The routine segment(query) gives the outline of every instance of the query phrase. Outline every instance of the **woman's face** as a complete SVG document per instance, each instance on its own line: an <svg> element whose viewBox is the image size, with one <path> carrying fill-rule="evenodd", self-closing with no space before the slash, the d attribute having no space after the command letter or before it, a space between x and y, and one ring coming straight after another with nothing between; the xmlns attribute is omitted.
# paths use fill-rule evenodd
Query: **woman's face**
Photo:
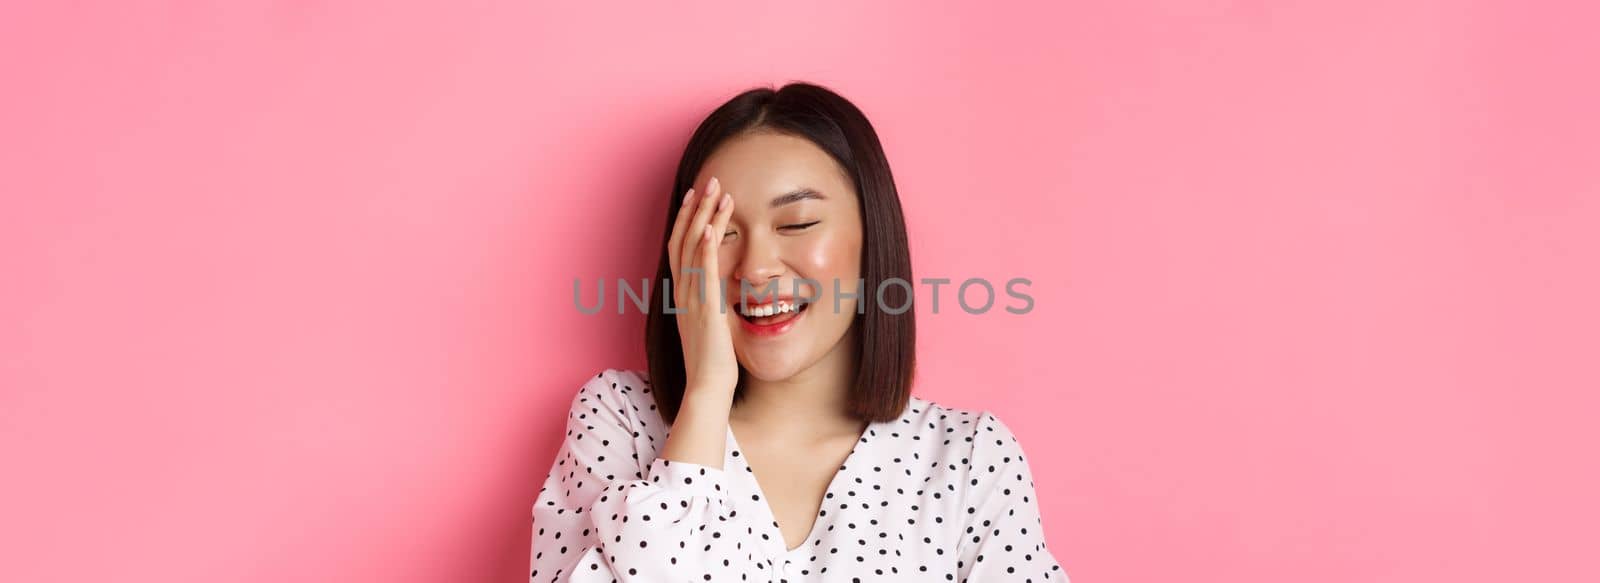
<svg viewBox="0 0 1600 583"><path fill-rule="evenodd" d="M727 284L732 339L739 362L752 377L768 381L789 379L835 351L848 349L843 340L855 321L858 298L837 296L860 293L860 258L863 235L857 194L843 168L808 139L766 131L737 135L717 148L701 169L694 184L701 185L714 175L733 200L733 211L719 254L720 275ZM762 318L744 316L740 297L747 306L787 303L805 305L803 310Z"/></svg>

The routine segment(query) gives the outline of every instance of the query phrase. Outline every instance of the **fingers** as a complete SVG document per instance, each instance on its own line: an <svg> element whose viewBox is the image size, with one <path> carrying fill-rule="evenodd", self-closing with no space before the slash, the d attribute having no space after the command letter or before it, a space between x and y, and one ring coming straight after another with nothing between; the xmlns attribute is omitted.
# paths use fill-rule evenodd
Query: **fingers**
<svg viewBox="0 0 1600 583"><path fill-rule="evenodd" d="M717 265L721 246L733 209L733 201L730 194L724 193L718 199L709 228L709 239L704 247L702 261L707 267L709 273L721 274L715 270Z"/></svg>
<svg viewBox="0 0 1600 583"><path fill-rule="evenodd" d="M707 227L707 237L702 241L701 262L705 268L708 282L709 290L709 296L717 302L719 311L726 308L721 288L722 279L720 273L719 257L725 232L733 210L733 201L730 194L724 193L719 196L711 223Z"/></svg>
<svg viewBox="0 0 1600 583"><path fill-rule="evenodd" d="M691 187L686 193L676 214L667 247L670 271L675 278L678 270L681 249L685 235L685 229L689 218L696 203L699 198L695 189Z"/></svg>
<svg viewBox="0 0 1600 583"><path fill-rule="evenodd" d="M721 193L720 183L715 177L711 177L708 181L704 195L697 203L697 207L694 211L685 232L682 253L679 259L680 271L688 268L701 266L698 252L703 246L705 226L716 206L714 202ZM692 279L685 274L685 279Z"/></svg>

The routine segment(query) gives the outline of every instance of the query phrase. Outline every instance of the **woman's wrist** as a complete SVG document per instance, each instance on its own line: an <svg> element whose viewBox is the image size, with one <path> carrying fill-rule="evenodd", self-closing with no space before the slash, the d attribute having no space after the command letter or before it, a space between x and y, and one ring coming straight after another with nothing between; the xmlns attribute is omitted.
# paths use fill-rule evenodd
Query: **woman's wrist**
<svg viewBox="0 0 1600 583"><path fill-rule="evenodd" d="M660 457L675 461L694 463L720 469L724 458L728 425L728 415L731 408L731 398L723 399L708 398L703 392L700 396L685 395L671 429Z"/></svg>
<svg viewBox="0 0 1600 583"><path fill-rule="evenodd" d="M735 391L735 383L710 382L690 380L686 383L683 395L683 401L688 402L692 400L698 403L713 404L725 401L731 404L732 397Z"/></svg>

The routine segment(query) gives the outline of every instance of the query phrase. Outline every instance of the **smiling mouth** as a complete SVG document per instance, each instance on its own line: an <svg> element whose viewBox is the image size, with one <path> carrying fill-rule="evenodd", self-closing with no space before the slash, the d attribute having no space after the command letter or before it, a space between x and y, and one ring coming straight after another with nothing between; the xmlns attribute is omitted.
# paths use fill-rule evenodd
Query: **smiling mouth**
<svg viewBox="0 0 1600 583"><path fill-rule="evenodd" d="M739 316L747 322L756 326L773 326L781 324L796 317L810 307L811 302L802 302L781 301L753 308L740 306Z"/></svg>

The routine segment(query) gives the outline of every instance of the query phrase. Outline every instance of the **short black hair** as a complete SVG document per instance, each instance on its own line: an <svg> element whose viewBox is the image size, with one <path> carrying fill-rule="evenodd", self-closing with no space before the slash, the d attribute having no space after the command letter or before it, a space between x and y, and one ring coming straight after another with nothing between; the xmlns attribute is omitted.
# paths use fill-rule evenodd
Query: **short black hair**
<svg viewBox="0 0 1600 583"><path fill-rule="evenodd" d="M671 301L672 276L667 249L676 212L707 158L726 140L750 131L763 129L810 140L840 164L857 189L863 235L860 261L862 282L856 326L857 368L848 398L855 416L872 422L898 419L909 402L915 362L915 309L908 309L896 315L881 308L911 305L912 274L907 233L899 197L885 153L872 125L856 105L826 87L806 82L792 82L777 89L758 87L742 92L712 111L693 132L681 157L670 193L655 284L665 299L649 302L645 333L649 381L664 420L672 424L682 401L686 382L684 357L675 315L666 313L661 302ZM882 282L897 279L906 284L883 286L881 305L877 293ZM735 390L734 403L742 399L743 391Z"/></svg>

